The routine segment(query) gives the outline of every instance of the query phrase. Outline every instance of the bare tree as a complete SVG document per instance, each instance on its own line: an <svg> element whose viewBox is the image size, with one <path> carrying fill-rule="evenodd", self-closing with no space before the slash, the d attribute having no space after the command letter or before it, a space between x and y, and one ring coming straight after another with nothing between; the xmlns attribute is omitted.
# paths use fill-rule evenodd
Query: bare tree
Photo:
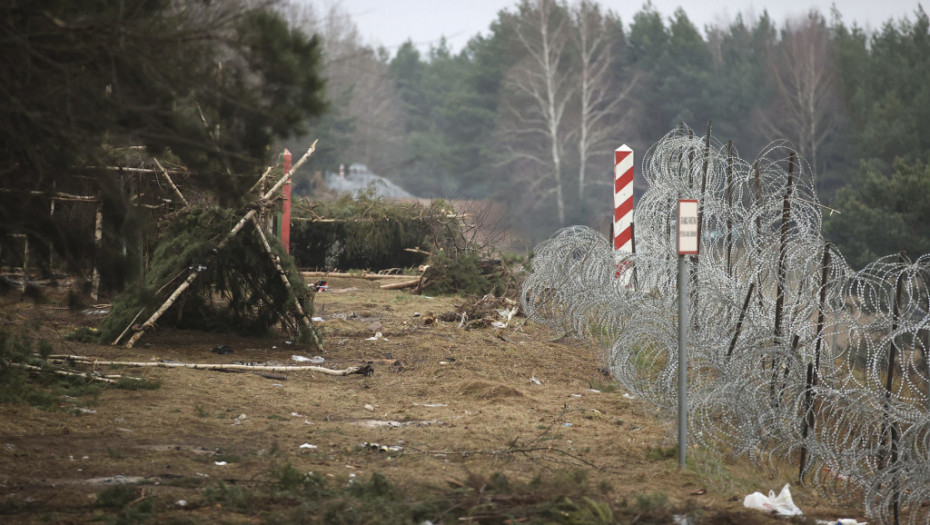
<svg viewBox="0 0 930 525"><path fill-rule="evenodd" d="M779 47L773 55L770 67L774 96L772 104L762 116L762 122L770 133L787 138L796 143L802 156L806 157L814 168L818 170L818 154L820 147L836 131L838 124L838 98L835 69L829 32L823 17L816 13L812 13L799 23L787 22Z"/></svg>
<svg viewBox="0 0 930 525"><path fill-rule="evenodd" d="M349 13L338 4L330 5L320 14L312 4L290 5L294 17L307 32L318 35L322 39L324 64L322 76L326 77L328 97L332 112L351 125L350 137L338 146L338 157L354 162L364 163L377 172L398 163L401 154L399 129L404 129L400 101L388 71L388 59L364 41Z"/></svg>
<svg viewBox="0 0 930 525"><path fill-rule="evenodd" d="M588 158L592 155L603 153L612 128L619 126L630 112L629 94L636 84L638 77L634 75L623 85L615 81L610 69L617 66L611 44L611 35L608 25L612 21L602 13L599 4L586 0L582 0L573 8L574 25L573 38L578 51L578 80L579 108L577 131L579 161L578 172L578 198L583 202Z"/></svg>
<svg viewBox="0 0 930 525"><path fill-rule="evenodd" d="M506 93L503 106L507 112L507 119L502 128L506 162L521 165L524 172L531 174L531 179L524 189L527 193L543 197L537 203L544 203L550 195L554 196L559 224L565 225L566 216L562 177L564 144L566 140L566 110L575 92L575 84L570 72L566 48L570 38L570 20L565 6L552 0L523 0L518 6L514 30L515 43L525 55L508 73L505 81Z"/></svg>

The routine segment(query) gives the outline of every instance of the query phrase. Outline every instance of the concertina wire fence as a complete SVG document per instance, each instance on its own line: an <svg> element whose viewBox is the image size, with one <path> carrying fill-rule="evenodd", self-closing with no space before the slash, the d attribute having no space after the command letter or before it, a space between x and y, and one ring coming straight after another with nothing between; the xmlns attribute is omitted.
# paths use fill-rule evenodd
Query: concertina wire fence
<svg viewBox="0 0 930 525"><path fill-rule="evenodd" d="M930 523L930 360L927 355L930 344L930 254L911 261L901 255L885 257L855 272L821 234L822 215L808 166L784 143L771 144L751 165L707 134L702 140L684 127L667 134L646 153L641 171L649 186L635 208L636 253L630 256L632 276L628 287L619 278L610 240L582 225L563 229L536 247L532 271L521 289L526 316L564 331L571 331L606 348L606 362L614 378L633 393L672 413L677 410L677 199L698 199L701 207L700 254L691 260L690 332L688 354L688 430L692 441L723 453L748 456L757 462L796 461L802 481L836 493L861 492L867 516L886 522Z"/></svg>

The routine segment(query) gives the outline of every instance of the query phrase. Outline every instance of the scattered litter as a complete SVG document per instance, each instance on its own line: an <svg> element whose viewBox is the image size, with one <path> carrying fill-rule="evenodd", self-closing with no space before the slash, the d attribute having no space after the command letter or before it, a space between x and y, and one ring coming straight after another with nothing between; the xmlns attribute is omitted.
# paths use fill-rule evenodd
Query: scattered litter
<svg viewBox="0 0 930 525"><path fill-rule="evenodd" d="M196 475L202 477L211 477L207 474L197 472L195 472Z"/></svg>
<svg viewBox="0 0 930 525"><path fill-rule="evenodd" d="M776 496L774 491L770 491L768 497L758 491L745 497L744 502L745 507L772 513L782 516L790 516L801 515L802 511L794 504L789 487L790 484L785 484L780 493Z"/></svg>
<svg viewBox="0 0 930 525"><path fill-rule="evenodd" d="M319 364L324 362L326 360L321 356L315 356L310 359L311 364L312 363Z"/></svg>
<svg viewBox="0 0 930 525"><path fill-rule="evenodd" d="M85 315L98 316L104 316L108 314L110 310L106 309L88 309L81 312Z"/></svg>
<svg viewBox="0 0 930 525"><path fill-rule="evenodd" d="M227 345L217 345L211 349L212 352L221 355L225 355L233 353L233 349Z"/></svg>
<svg viewBox="0 0 930 525"><path fill-rule="evenodd" d="M867 525L867 522L859 522L854 519L847 518L845 519L840 519L828 521L826 520L816 520L817 525Z"/></svg>
<svg viewBox="0 0 930 525"><path fill-rule="evenodd" d="M534 376L533 375L530 379L531 382L537 385L541 385L541 381L537 378Z"/></svg>
<svg viewBox="0 0 930 525"><path fill-rule="evenodd" d="M413 315L413 317L420 317L422 314L419 312L414 312Z"/></svg>
<svg viewBox="0 0 930 525"><path fill-rule="evenodd" d="M304 449L315 449L319 448L315 445L307 443L305 443L301 445L300 444L299 448Z"/></svg>
<svg viewBox="0 0 930 525"><path fill-rule="evenodd" d="M621 396L627 399L635 399L635 396L632 395L628 393L625 393Z"/></svg>
<svg viewBox="0 0 930 525"><path fill-rule="evenodd" d="M491 321L491 326L495 328L506 328L507 326L508 325L499 321Z"/></svg>
<svg viewBox="0 0 930 525"><path fill-rule="evenodd" d="M388 339L383 337L382 333L379 331L373 336L365 339L368 340L373 341L378 340L382 340L387 341Z"/></svg>
<svg viewBox="0 0 930 525"><path fill-rule="evenodd" d="M323 318L318 316L315 316L311 318L312 323L313 322L324 322L324 320Z"/></svg>
<svg viewBox="0 0 930 525"><path fill-rule="evenodd" d="M239 420L243 420L247 419L247 415L243 413L244 414L240 414L237 418Z"/></svg>
<svg viewBox="0 0 930 525"><path fill-rule="evenodd" d="M707 492L708 491L704 488L702 488L691 492L690 495L696 496L697 495L705 495Z"/></svg>
<svg viewBox="0 0 930 525"><path fill-rule="evenodd" d="M693 520L690 516L684 515L673 515L673 523L676 525L691 525L695 522Z"/></svg>
<svg viewBox="0 0 930 525"><path fill-rule="evenodd" d="M187 501L182 499L179 500L174 503L178 506L183 507L187 505Z"/></svg>
<svg viewBox="0 0 930 525"><path fill-rule="evenodd" d="M285 343L287 345L291 345L293 344L292 341L288 340L286 340Z"/></svg>
<svg viewBox="0 0 930 525"><path fill-rule="evenodd" d="M347 484L350 485L354 484L356 476L356 474L355 473L351 473L350 472L349 477Z"/></svg>
<svg viewBox="0 0 930 525"><path fill-rule="evenodd" d="M563 427L569 427L573 426L573 423L567 422L562 424Z"/></svg>
<svg viewBox="0 0 930 525"><path fill-rule="evenodd" d="M442 403L432 403L422 404L414 403L415 406L420 406L433 408L438 407L445 407L449 405Z"/></svg>
<svg viewBox="0 0 930 525"><path fill-rule="evenodd" d="M303 415L298 413L299 412L291 412L291 414L290 415L294 417L307 417Z"/></svg>
<svg viewBox="0 0 930 525"><path fill-rule="evenodd" d="M274 350L275 350L279 347L273 345L272 348Z"/></svg>
<svg viewBox="0 0 930 525"><path fill-rule="evenodd" d="M370 411L374 411L374 407L370 404L365 404L364 407L364 409Z"/></svg>
<svg viewBox="0 0 930 525"><path fill-rule="evenodd" d="M292 355L292 360L296 362L310 362L313 360L310 358L298 355Z"/></svg>
<svg viewBox="0 0 930 525"><path fill-rule="evenodd" d="M597 389L590 388L586 390L589 392L594 393L598 394L603 392Z"/></svg>
<svg viewBox="0 0 930 525"><path fill-rule="evenodd" d="M577 397L579 398L583 396L580 394L571 394L571 397Z"/></svg>
<svg viewBox="0 0 930 525"><path fill-rule="evenodd" d="M76 409L82 413L89 414L94 414L98 412L94 409L90 409L82 407L76 407Z"/></svg>
<svg viewBox="0 0 930 525"><path fill-rule="evenodd" d="M403 447L397 446L390 446L382 445L378 443L370 442L365 442L361 444L360 443L360 447L378 451L381 452L399 452L403 451Z"/></svg>
<svg viewBox="0 0 930 525"><path fill-rule="evenodd" d="M274 383L270 386L277 387L283 387L284 385L280 383Z"/></svg>
<svg viewBox="0 0 930 525"><path fill-rule="evenodd" d="M226 466L228 463L225 461L215 461L214 464L218 466Z"/></svg>

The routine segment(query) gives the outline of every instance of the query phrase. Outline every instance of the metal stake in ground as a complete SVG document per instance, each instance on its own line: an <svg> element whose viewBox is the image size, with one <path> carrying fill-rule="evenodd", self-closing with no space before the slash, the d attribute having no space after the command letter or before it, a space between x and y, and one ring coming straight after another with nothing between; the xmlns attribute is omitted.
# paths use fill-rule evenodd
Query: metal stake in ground
<svg viewBox="0 0 930 525"><path fill-rule="evenodd" d="M698 200L688 200L680 199L678 206L678 288L679 296L678 307L679 311L678 328L678 374L679 378L678 401L678 441L679 469L684 469L686 461L687 435L687 355L689 316L689 285L690 277L688 269L689 256L697 255L699 250L698 232L699 216Z"/></svg>

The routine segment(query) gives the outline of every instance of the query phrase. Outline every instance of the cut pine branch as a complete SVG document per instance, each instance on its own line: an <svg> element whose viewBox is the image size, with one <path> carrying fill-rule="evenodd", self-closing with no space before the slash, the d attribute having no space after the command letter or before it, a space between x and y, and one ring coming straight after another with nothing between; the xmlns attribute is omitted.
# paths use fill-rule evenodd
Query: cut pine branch
<svg viewBox="0 0 930 525"><path fill-rule="evenodd" d="M131 349L141 337L146 329L152 329L157 321L174 303L183 292L190 287L200 274L206 267L199 265L191 266L191 272L187 278L171 295L166 301L132 336L124 346ZM261 197L261 201L266 201L277 192L308 159L315 151L318 142L316 139L308 150L278 182ZM225 247L228 242L258 213L258 208L251 208L227 234L221 242L213 250L214 256Z"/></svg>

